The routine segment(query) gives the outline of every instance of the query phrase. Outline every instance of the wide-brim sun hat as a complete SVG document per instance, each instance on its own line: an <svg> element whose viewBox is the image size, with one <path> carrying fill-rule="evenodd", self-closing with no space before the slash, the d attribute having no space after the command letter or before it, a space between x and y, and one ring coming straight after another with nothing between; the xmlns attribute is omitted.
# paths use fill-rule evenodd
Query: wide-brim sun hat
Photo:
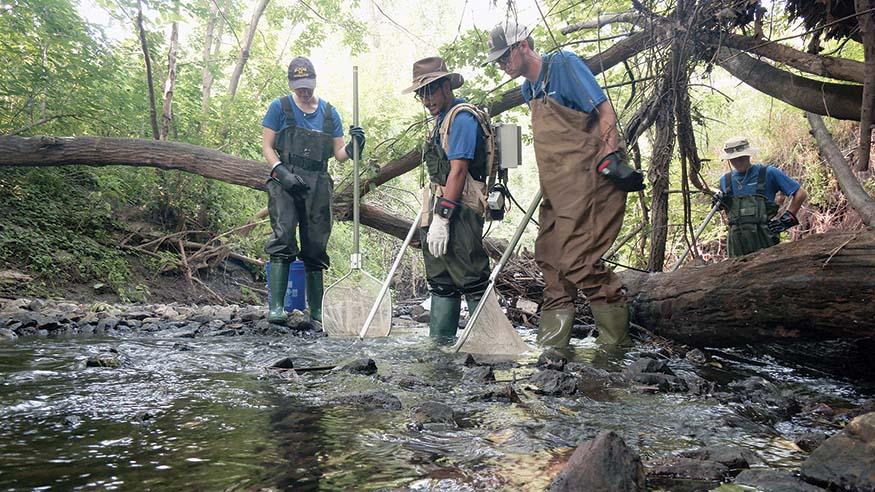
<svg viewBox="0 0 875 492"><path fill-rule="evenodd" d="M746 137L733 137L725 141L723 148L723 151L720 158L723 160L729 160L741 157L747 156L749 157L754 155L758 149L752 146L748 138Z"/></svg>
<svg viewBox="0 0 875 492"><path fill-rule="evenodd" d="M443 59L439 57L427 57L414 63L412 74L412 85L402 91L402 94L407 94L415 91L435 81L446 77L450 82L451 89L456 89L462 86L464 82L463 76L454 72L449 72Z"/></svg>

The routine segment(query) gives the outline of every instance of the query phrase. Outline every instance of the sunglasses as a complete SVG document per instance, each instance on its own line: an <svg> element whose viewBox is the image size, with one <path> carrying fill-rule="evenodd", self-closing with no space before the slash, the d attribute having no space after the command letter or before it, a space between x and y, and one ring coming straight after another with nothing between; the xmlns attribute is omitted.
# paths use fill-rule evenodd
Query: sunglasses
<svg viewBox="0 0 875 492"><path fill-rule="evenodd" d="M496 59L496 63L500 66L506 65L513 50L518 44L513 44L498 58Z"/></svg>
<svg viewBox="0 0 875 492"><path fill-rule="evenodd" d="M445 79L438 79L420 88L415 91L415 95L416 99L421 101L425 97L427 97L437 92L441 86Z"/></svg>

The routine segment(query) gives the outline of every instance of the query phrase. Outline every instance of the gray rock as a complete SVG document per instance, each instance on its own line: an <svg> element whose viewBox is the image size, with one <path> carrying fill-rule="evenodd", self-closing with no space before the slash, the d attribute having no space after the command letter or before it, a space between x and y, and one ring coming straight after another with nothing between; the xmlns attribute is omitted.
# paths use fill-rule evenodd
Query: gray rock
<svg viewBox="0 0 875 492"><path fill-rule="evenodd" d="M476 366L466 369L462 377L463 381L481 383L487 383L495 381L494 373L492 367L488 366Z"/></svg>
<svg viewBox="0 0 875 492"><path fill-rule="evenodd" d="M375 363L375 361L369 358L359 358L346 363L337 369L354 374L367 375L372 375L377 373L378 369Z"/></svg>
<svg viewBox="0 0 875 492"><path fill-rule="evenodd" d="M776 470L760 469L743 470L736 478L735 483L751 487L755 487L758 491L765 492L822 492L824 489L808 483L788 473Z"/></svg>
<svg viewBox="0 0 875 492"><path fill-rule="evenodd" d="M390 410L398 410L402 409L402 403L397 397L382 390L372 390L348 395L339 403L351 403L369 408L378 408Z"/></svg>
<svg viewBox="0 0 875 492"><path fill-rule="evenodd" d="M531 376L530 383L536 386L539 393L550 395L572 395L577 393L578 389L578 378L574 375L550 369L546 369Z"/></svg>
<svg viewBox="0 0 875 492"><path fill-rule="evenodd" d="M104 333L111 330L115 329L119 322L119 320L115 318L111 317L101 319L98 323L97 330L100 333Z"/></svg>
<svg viewBox="0 0 875 492"><path fill-rule="evenodd" d="M568 362L568 358L564 352L555 348L550 347L544 350L540 355L535 366L544 369L548 369L562 371Z"/></svg>
<svg viewBox="0 0 875 492"><path fill-rule="evenodd" d="M632 380L638 383L654 388L658 391L665 392L686 392L688 389L686 382L677 376L661 373L638 373L632 375Z"/></svg>
<svg viewBox="0 0 875 492"><path fill-rule="evenodd" d="M653 466L649 468L648 474L658 476L667 476L677 478L682 478L696 480L722 481L729 470L726 466L715 461L708 461L689 458L677 457L661 463L657 463Z"/></svg>
<svg viewBox="0 0 875 492"><path fill-rule="evenodd" d="M804 451L811 452L821 445L828 437L824 432L806 432L796 437L794 441L797 446Z"/></svg>
<svg viewBox="0 0 875 492"><path fill-rule="evenodd" d="M287 369L294 369L294 360L290 357L285 357L278 360L273 363L270 367L274 368Z"/></svg>
<svg viewBox="0 0 875 492"><path fill-rule="evenodd" d="M508 403L523 403L511 383L503 386L491 385L487 391L469 398L469 401L482 401Z"/></svg>
<svg viewBox="0 0 875 492"><path fill-rule="evenodd" d="M875 491L875 411L855 418L840 432L825 440L809 457L803 464L801 470L802 478L810 482L849 492Z"/></svg>
<svg viewBox="0 0 875 492"><path fill-rule="evenodd" d="M679 376L684 382L687 388L687 392L693 395L701 396L710 394L714 392L716 388L715 383L707 380L693 373L685 373Z"/></svg>
<svg viewBox="0 0 875 492"><path fill-rule="evenodd" d="M659 360L648 357L641 357L625 369L625 373L632 375L647 373L660 373L670 375L675 375L664 360Z"/></svg>
<svg viewBox="0 0 875 492"><path fill-rule="evenodd" d="M173 345L173 350L183 352L190 351L194 351L194 347L188 344L180 342L175 342Z"/></svg>
<svg viewBox="0 0 875 492"><path fill-rule="evenodd" d="M147 311L139 310L127 311L124 315L123 315L125 319L142 321L143 320L150 317L153 317L153 313Z"/></svg>
<svg viewBox="0 0 875 492"><path fill-rule="evenodd" d="M718 462L724 465L730 469L739 469L748 468L752 465L762 464L762 460L754 453L748 449L735 446L729 446L717 445L680 452L680 456L693 459Z"/></svg>
<svg viewBox="0 0 875 492"><path fill-rule="evenodd" d="M415 422L419 424L434 423L443 423L455 425L455 413L452 407L443 403L431 401L427 401L417 406L414 410L413 418Z"/></svg>
<svg viewBox="0 0 875 492"><path fill-rule="evenodd" d="M89 357L86 361L86 367L94 367L117 368L122 366L122 362L118 355L110 353L100 353Z"/></svg>
<svg viewBox="0 0 875 492"><path fill-rule="evenodd" d="M638 455L626 445L622 438L613 432L601 432L593 439L580 444L564 467L550 485L550 492L579 491L622 492L646 491L644 468Z"/></svg>
<svg viewBox="0 0 875 492"><path fill-rule="evenodd" d="M72 416L66 416L63 421L64 426L69 428L73 428L77 427L81 425L82 419L79 417L74 415Z"/></svg>
<svg viewBox="0 0 875 492"><path fill-rule="evenodd" d="M9 341L17 339L18 337L14 331L3 327L0 331L0 341Z"/></svg>

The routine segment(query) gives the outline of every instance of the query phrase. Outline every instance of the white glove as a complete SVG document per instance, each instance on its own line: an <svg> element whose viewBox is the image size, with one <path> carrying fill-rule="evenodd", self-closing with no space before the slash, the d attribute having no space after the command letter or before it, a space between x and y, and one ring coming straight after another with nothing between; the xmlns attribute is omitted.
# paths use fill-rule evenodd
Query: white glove
<svg viewBox="0 0 875 492"><path fill-rule="evenodd" d="M428 231L427 240L429 251L433 257L440 257L447 253L449 238L449 221L438 215L434 215L433 219Z"/></svg>

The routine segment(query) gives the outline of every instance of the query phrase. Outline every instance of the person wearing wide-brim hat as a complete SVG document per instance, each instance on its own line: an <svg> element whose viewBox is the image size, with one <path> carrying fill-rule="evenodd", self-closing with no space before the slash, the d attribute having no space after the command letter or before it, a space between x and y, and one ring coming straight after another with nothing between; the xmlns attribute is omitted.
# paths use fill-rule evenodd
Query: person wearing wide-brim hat
<svg viewBox="0 0 875 492"><path fill-rule="evenodd" d="M348 143L344 141L343 126L339 115L332 104L315 96L316 72L309 59L300 56L293 59L288 68L288 84L293 93L284 95L272 101L263 120L263 155L270 168L267 184L271 234L264 249L270 258L269 283L270 296L268 322L285 324L284 300L288 281L290 263L298 258L303 261L306 273L306 296L311 320L321 322L324 271L329 265L327 246L332 226L332 204L333 182L328 172L328 161L334 157L339 163L349 160L353 154L353 145L357 144L362 152L365 142L365 135L362 127L350 126Z"/></svg>
<svg viewBox="0 0 875 492"><path fill-rule="evenodd" d="M431 296L429 335L441 343L451 343L456 334L459 322L462 294L466 298L469 312L473 312L483 295L490 275L488 256L481 242L484 221L486 180L488 176L485 134L480 124L486 119L478 109L455 97L453 91L461 86L465 80L460 74L449 71L441 57L429 57L418 61L413 65L412 84L401 93L415 93L416 97L435 119L435 125L427 140L424 158L430 181L422 200L426 211L420 233L428 283Z"/></svg>
<svg viewBox="0 0 875 492"><path fill-rule="evenodd" d="M564 50L541 55L535 52L530 29L507 19L491 30L488 39L487 63L493 62L513 79L524 77L521 92L531 111L531 123L542 198L539 213L539 227L535 247L535 258L545 281L537 338L539 346L568 348L575 319L575 299L581 291L589 302L599 335L596 342L604 346L629 346L630 313L621 279L600 259L615 241L622 227L628 189L615 183L613 169L625 168L627 177L638 179L641 186L644 179L625 164L616 128L616 115L613 107L586 64L574 53Z"/></svg>
<svg viewBox="0 0 875 492"><path fill-rule="evenodd" d="M729 232L727 240L727 250L730 257L742 256L778 244L780 240L780 233L798 224L796 215L807 197L807 192L795 181L778 168L762 164L752 164L752 159L757 150L746 136L731 137L725 141L720 158L729 162L732 170L721 178L719 184L720 192L715 195L713 203L726 211L729 225ZM778 216L779 207L775 199L778 190L784 195L792 198L784 213Z"/></svg>

